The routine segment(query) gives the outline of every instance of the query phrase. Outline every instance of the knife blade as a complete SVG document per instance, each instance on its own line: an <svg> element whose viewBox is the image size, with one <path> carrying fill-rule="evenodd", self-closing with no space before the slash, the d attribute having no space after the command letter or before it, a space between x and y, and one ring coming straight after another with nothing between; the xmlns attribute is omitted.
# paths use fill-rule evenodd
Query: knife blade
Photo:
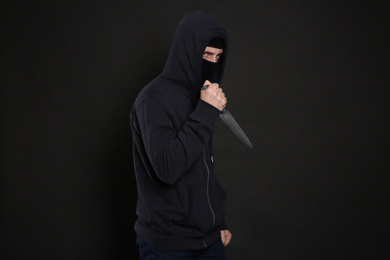
<svg viewBox="0 0 390 260"><path fill-rule="evenodd" d="M231 114L225 107L220 115L220 117L222 120L232 131L240 140L253 149L253 147L249 139L246 135L245 133ZM200 89L205 90L209 87L209 85L205 85Z"/></svg>
<svg viewBox="0 0 390 260"><path fill-rule="evenodd" d="M232 131L241 141L253 149L253 147L249 139L245 133L234 118L229 111L225 108L220 115L220 117L222 120Z"/></svg>

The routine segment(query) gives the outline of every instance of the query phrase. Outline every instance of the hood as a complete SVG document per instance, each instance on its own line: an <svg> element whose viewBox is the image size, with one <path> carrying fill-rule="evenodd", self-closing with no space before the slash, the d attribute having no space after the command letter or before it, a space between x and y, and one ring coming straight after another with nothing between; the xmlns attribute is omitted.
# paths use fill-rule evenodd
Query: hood
<svg viewBox="0 0 390 260"><path fill-rule="evenodd" d="M198 93L203 83L201 80L201 69L203 53L210 40L217 37L221 37L224 41L225 47L216 72L210 81L213 83L221 83L225 67L228 48L228 43L227 32L223 26L213 17L199 11L194 11L188 13L184 16L179 24L174 36L167 62L162 73L162 77L170 81L175 85L181 88L187 94L192 97Z"/></svg>

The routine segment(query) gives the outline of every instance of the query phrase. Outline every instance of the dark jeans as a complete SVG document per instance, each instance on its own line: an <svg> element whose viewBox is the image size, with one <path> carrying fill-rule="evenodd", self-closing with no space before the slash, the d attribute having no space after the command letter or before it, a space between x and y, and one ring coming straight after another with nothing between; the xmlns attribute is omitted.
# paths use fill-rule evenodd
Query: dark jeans
<svg viewBox="0 0 390 260"><path fill-rule="evenodd" d="M200 260L211 259L226 260L226 256L224 247L222 243L221 239L219 239L213 244L209 247L202 250L195 251L175 250L170 250L158 248L151 245L144 241L138 236L136 242L138 244L140 253L140 260L169 260L202 259Z"/></svg>

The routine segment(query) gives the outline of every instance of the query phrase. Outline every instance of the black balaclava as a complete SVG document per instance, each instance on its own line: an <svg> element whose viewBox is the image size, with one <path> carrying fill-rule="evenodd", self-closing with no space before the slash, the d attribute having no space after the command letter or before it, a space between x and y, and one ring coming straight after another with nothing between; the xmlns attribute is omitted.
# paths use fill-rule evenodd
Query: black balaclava
<svg viewBox="0 0 390 260"><path fill-rule="evenodd" d="M210 80L216 71L218 67L218 62L214 63L215 62L206 61L208 60L204 59L202 61L202 85L206 80ZM223 49L224 47L224 42L222 38L218 37L217 38L213 38L207 45L208 47L212 47L220 49Z"/></svg>

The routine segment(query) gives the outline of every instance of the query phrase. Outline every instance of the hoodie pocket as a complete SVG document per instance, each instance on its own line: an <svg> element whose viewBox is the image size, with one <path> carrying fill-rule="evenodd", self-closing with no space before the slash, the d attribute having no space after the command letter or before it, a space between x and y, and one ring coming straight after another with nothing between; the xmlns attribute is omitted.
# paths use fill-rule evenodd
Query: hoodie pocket
<svg viewBox="0 0 390 260"><path fill-rule="evenodd" d="M178 222L177 223L178 225L194 229L196 235L202 236L208 232L211 228L213 224L213 216L209 206L207 195L207 190L206 185L202 185L198 184L199 185L192 185L189 187L188 210L189 208L188 214L185 218Z"/></svg>
<svg viewBox="0 0 390 260"><path fill-rule="evenodd" d="M222 187L220 185L217 180L215 180L211 183L210 188L210 199L212 207L213 207L216 219L216 225L219 226L223 219L224 215L224 211L226 198L226 194Z"/></svg>

